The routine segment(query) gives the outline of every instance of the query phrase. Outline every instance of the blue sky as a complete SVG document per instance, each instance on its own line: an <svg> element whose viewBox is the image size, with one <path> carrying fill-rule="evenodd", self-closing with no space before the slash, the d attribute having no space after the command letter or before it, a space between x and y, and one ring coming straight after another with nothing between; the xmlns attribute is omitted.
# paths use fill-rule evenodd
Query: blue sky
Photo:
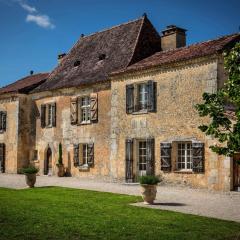
<svg viewBox="0 0 240 240"><path fill-rule="evenodd" d="M117 1L113 0L0 0L0 51L1 55L0 62L0 86L8 84L28 75L30 70L34 70L35 73L49 71L55 67L57 63L57 55L63 52L67 52L78 39L81 33L87 34L141 17L145 11L157 30L161 31L168 25L175 24L188 30L187 34L188 44L211 39L227 34L238 32L240 24L240 0L203 0L199 1L189 0L121 0Z"/></svg>

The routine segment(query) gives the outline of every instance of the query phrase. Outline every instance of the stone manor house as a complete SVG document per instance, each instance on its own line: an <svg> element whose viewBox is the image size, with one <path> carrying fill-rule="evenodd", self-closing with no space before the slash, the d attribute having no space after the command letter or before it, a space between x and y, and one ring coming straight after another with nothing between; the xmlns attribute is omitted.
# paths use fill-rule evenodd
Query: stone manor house
<svg viewBox="0 0 240 240"><path fill-rule="evenodd" d="M50 73L32 74L0 89L0 171L7 173L16 173L23 167L32 164L39 167L41 175L56 175L57 169L59 142L63 146L63 161L67 175L72 176L107 179L116 181L135 182L139 176L147 174L162 175L165 181L190 185L196 187L227 191L232 190L240 183L240 170L235 162L239 155L233 158L218 156L210 150L209 146L215 143L214 139L206 136L198 129L199 125L210 120L199 117L193 105L201 102L203 92L213 92L222 87L227 77L224 72L222 52L232 47L240 38L240 34L233 34L213 40L186 46L186 30L173 25L168 26L160 35L145 15L141 18L86 36L82 35L69 52L58 56L58 66Z"/></svg>

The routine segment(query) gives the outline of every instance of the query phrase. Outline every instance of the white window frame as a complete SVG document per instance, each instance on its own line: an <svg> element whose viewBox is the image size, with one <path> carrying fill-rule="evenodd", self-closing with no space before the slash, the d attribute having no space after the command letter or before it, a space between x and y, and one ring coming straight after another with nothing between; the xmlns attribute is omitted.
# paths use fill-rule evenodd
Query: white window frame
<svg viewBox="0 0 240 240"><path fill-rule="evenodd" d="M190 142L178 142L177 145L177 156L176 167L178 171L192 171L192 143ZM178 166L181 164L181 167ZM190 167L187 166L190 165ZM189 155L188 153L189 150ZM183 166L184 164L184 168ZM180 160L182 161L179 161Z"/></svg>
<svg viewBox="0 0 240 240"><path fill-rule="evenodd" d="M53 118L52 120L53 110L53 105L51 104L47 104L47 112L48 110L47 116L48 120L47 118L47 125L48 127L52 127L52 122Z"/></svg>
<svg viewBox="0 0 240 240"><path fill-rule="evenodd" d="M82 96L81 103L81 123L90 123L91 121L91 113L90 109L91 105L90 104L90 97L88 96L84 96L83 98Z"/></svg>
<svg viewBox="0 0 240 240"><path fill-rule="evenodd" d="M139 89L139 100L138 102L140 111L147 110L148 98L149 97L148 94L147 83L141 83L141 85L140 83L138 87Z"/></svg>
<svg viewBox="0 0 240 240"><path fill-rule="evenodd" d="M139 173L141 171L146 171L147 169L147 142L144 140L139 140L138 143L138 169ZM145 146L140 146L143 144ZM144 151L145 149L145 154L143 153ZM145 161L141 161L144 159L145 159ZM141 169L140 170L140 166L142 166ZM144 166L145 164L145 167L142 167Z"/></svg>
<svg viewBox="0 0 240 240"><path fill-rule="evenodd" d="M88 144L82 144L82 149L83 147L82 151L83 149L82 153L83 151L82 162L83 166L88 166L89 156L89 148Z"/></svg>

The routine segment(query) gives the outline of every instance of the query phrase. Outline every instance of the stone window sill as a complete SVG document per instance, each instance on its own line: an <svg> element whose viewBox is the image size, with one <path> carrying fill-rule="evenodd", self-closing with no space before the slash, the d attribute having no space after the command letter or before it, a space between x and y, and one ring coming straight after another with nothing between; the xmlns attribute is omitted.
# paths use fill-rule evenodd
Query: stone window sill
<svg viewBox="0 0 240 240"><path fill-rule="evenodd" d="M148 114L148 111L146 110L140 110L142 111L133 112L132 115L139 115L144 114Z"/></svg>
<svg viewBox="0 0 240 240"><path fill-rule="evenodd" d="M90 125L91 124L90 120L89 122L82 122L77 124L78 126L85 125Z"/></svg>
<svg viewBox="0 0 240 240"><path fill-rule="evenodd" d="M79 171L89 171L89 166L87 165L80 165L82 166L78 166Z"/></svg>
<svg viewBox="0 0 240 240"><path fill-rule="evenodd" d="M192 174L195 173L191 170L187 171L189 170L177 170L175 171L174 172L174 173L183 174Z"/></svg>

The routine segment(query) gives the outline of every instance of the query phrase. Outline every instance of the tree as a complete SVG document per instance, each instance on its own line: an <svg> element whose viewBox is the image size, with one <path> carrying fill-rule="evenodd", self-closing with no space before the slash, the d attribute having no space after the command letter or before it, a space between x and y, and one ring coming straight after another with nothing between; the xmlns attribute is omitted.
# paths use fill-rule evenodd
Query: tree
<svg viewBox="0 0 240 240"><path fill-rule="evenodd" d="M198 112L201 117L210 117L210 123L207 125L202 125L198 128L207 135L211 135L218 140L220 144L209 147L215 152L220 155L231 156L235 153L240 152L240 43L236 43L234 47L230 50L224 52L224 67L228 75L228 79L223 88L218 90L214 93L203 93L203 103L195 105ZM226 106L230 106L235 115L234 122L226 113Z"/></svg>
<svg viewBox="0 0 240 240"><path fill-rule="evenodd" d="M61 165L63 164L62 151L62 145L63 144L59 143L59 153L58 160L58 164Z"/></svg>

